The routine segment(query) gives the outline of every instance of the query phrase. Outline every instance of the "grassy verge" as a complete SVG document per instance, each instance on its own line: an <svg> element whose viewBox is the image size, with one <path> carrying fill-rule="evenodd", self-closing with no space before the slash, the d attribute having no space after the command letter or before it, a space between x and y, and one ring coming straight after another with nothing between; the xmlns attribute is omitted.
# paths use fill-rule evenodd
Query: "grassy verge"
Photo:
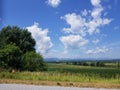
<svg viewBox="0 0 120 90"><path fill-rule="evenodd" d="M4 82L13 83L11 82L18 83L24 83L33 84L44 84L49 85L49 83L51 83L50 85L55 85L70 86L74 86L91 87L97 87L116 88L120 88L120 70L116 68L96 67L84 67L72 65L58 64L48 64L48 71L44 72L16 72L12 73L5 71L1 72L0 75L0 83Z"/></svg>

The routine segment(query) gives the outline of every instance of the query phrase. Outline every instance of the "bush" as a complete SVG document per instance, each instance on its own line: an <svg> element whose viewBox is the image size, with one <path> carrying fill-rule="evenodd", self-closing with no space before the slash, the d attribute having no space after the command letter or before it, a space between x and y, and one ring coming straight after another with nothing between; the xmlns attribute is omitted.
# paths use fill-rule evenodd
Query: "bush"
<svg viewBox="0 0 120 90"><path fill-rule="evenodd" d="M82 65L82 62L79 62L78 65Z"/></svg>
<svg viewBox="0 0 120 90"><path fill-rule="evenodd" d="M46 70L45 65L45 64L41 55L32 51L30 52L28 52L24 55L23 60L23 70L34 71L39 71Z"/></svg>
<svg viewBox="0 0 120 90"><path fill-rule="evenodd" d="M95 66L95 63L91 63L90 66Z"/></svg>
<svg viewBox="0 0 120 90"><path fill-rule="evenodd" d="M73 65L77 65L77 62L73 62Z"/></svg>
<svg viewBox="0 0 120 90"><path fill-rule="evenodd" d="M105 66L104 62L97 62L96 65L97 67L101 67Z"/></svg>
<svg viewBox="0 0 120 90"><path fill-rule="evenodd" d="M84 66L89 66L88 63L84 62L83 65Z"/></svg>

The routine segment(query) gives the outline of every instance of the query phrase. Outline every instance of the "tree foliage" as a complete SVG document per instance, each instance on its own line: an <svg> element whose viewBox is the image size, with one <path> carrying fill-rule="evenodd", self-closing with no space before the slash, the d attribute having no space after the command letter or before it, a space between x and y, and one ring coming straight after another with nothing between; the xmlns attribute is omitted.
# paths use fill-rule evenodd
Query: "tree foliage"
<svg viewBox="0 0 120 90"><path fill-rule="evenodd" d="M0 67L8 69L6 68L8 68L20 70L25 70L34 71L45 70L45 65L43 59L43 57L39 54L35 52L35 43L36 43L34 39L32 37L30 31L29 33L27 29L20 29L19 27L15 26L11 27L13 26L8 26L6 27L1 30L0 31Z"/></svg>
<svg viewBox="0 0 120 90"><path fill-rule="evenodd" d="M0 48L1 48L6 45L11 43L15 43L17 47L18 46L19 47L22 52L22 53L26 53L28 51L35 51L35 47L34 49L35 45L35 41L32 37L30 32L27 31L27 29L21 29L16 26L10 27L12 26L8 26L4 28L0 31Z"/></svg>
<svg viewBox="0 0 120 90"><path fill-rule="evenodd" d="M32 71L36 71L45 70L45 66L44 68L45 64L43 61L43 60L42 56L38 53L36 53L32 51L33 52L28 52L25 54L23 59L24 63L23 65L25 66L23 66L25 70Z"/></svg>
<svg viewBox="0 0 120 90"><path fill-rule="evenodd" d="M5 46L1 49L0 50L0 62L1 60L0 65L3 66L5 68L12 68L17 69L21 68L21 57L22 53L18 46L17 46L14 44L9 44Z"/></svg>

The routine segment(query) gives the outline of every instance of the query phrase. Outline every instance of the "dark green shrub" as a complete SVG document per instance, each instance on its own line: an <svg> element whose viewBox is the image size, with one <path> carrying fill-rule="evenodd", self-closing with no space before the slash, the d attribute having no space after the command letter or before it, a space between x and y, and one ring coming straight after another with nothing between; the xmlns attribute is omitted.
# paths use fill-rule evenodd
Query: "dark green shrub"
<svg viewBox="0 0 120 90"><path fill-rule="evenodd" d="M91 63L90 66L95 66L95 63Z"/></svg>
<svg viewBox="0 0 120 90"><path fill-rule="evenodd" d="M39 54L32 51L30 52L28 52L24 55L23 60L23 68L24 70L33 71L39 71L46 70L44 60L43 62L43 57Z"/></svg>

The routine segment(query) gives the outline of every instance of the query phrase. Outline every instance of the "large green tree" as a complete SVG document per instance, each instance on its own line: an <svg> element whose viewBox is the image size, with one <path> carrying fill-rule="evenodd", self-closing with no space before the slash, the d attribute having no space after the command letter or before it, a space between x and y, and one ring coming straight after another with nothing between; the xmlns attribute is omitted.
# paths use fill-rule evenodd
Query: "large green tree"
<svg viewBox="0 0 120 90"><path fill-rule="evenodd" d="M35 41L32 37L30 31L29 33L27 29L20 29L19 27L15 26L11 27L13 26L8 26L6 27L1 30L0 31L0 67L7 69L8 68L20 70L37 71L41 70L45 70L45 65L43 59L43 58L40 54L36 53L35 48Z"/></svg>
<svg viewBox="0 0 120 90"><path fill-rule="evenodd" d="M1 48L6 45L11 43L15 43L17 47L18 46L19 47L22 52L22 53L26 53L28 51L35 51L35 47L34 49L35 45L35 41L32 37L30 32L27 31L27 29L20 29L20 28L16 26L10 27L12 26L8 26L4 28L0 31L0 48Z"/></svg>

